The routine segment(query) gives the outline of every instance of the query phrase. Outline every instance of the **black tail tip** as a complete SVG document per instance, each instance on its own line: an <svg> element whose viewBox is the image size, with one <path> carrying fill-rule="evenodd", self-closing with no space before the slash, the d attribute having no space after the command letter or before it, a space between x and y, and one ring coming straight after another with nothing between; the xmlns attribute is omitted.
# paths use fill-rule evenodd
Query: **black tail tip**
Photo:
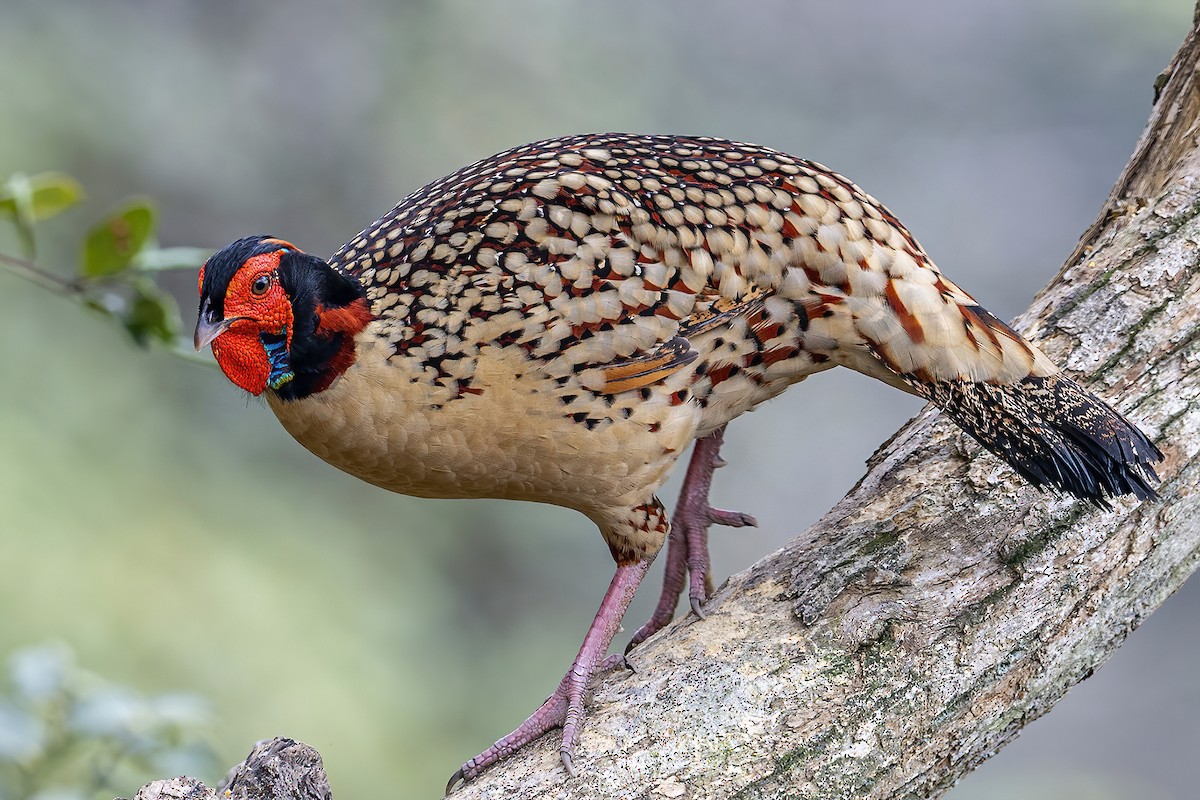
<svg viewBox="0 0 1200 800"><path fill-rule="evenodd" d="M1029 377L1019 383L1022 395L1037 400L1025 408L1033 415L1029 430L1037 435L1038 445L1007 460L1035 486L1049 485L1105 509L1111 508L1113 499L1128 495L1144 500L1156 499L1159 476L1152 465L1163 461L1163 453L1141 430L1106 403L1063 376Z"/></svg>
<svg viewBox="0 0 1200 800"><path fill-rule="evenodd" d="M1002 458L1036 487L1050 486L1106 509L1111 507L1113 499L1130 494L1143 501L1156 498L1159 479L1153 465L1163 460L1162 452L1145 434L1106 403L1063 375L1031 376L1011 384L963 381L924 382L913 379L910 383L918 393L933 401L990 451Z"/></svg>

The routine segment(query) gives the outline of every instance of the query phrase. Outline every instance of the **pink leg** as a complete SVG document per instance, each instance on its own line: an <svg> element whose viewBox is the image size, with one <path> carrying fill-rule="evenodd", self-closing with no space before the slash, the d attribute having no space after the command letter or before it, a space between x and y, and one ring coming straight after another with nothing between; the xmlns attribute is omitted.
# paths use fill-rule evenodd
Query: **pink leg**
<svg viewBox="0 0 1200 800"><path fill-rule="evenodd" d="M553 728L562 727L563 731L559 752L564 768L573 778L576 774L573 764L574 750L583 716L584 694L600 660L605 654L636 591L653 561L653 556L637 563L618 567L593 622L571 667L553 694L518 728L463 765L450 779L446 791L450 792L459 781L468 781L479 775L484 768L511 755Z"/></svg>
<svg viewBox="0 0 1200 800"><path fill-rule="evenodd" d="M714 470L724 464L719 455L724 433L723 427L696 442L670 528L662 593L652 616L631 638L626 653L665 626L672 618L684 585L688 585L691 610L700 618L705 618L701 606L710 593L709 576L710 561L707 544L708 525L717 524L732 527L757 526L756 520L750 514L713 508L707 501Z"/></svg>

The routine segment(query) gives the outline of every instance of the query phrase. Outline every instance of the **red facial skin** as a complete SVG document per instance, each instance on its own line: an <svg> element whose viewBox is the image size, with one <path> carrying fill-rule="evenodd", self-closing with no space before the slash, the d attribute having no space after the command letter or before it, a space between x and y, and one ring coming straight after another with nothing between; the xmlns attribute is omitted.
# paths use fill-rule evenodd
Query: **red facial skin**
<svg viewBox="0 0 1200 800"><path fill-rule="evenodd" d="M293 326L293 313L290 301L279 282L278 269L283 250L248 258L230 281L224 303L223 315L226 320L241 317L211 343L212 351L223 372L236 385L257 397L266 389L271 367L259 336L263 333L278 335L286 331L287 344L290 349ZM266 289L257 295L252 288L262 275L267 277ZM200 280L202 285L204 275L201 269Z"/></svg>

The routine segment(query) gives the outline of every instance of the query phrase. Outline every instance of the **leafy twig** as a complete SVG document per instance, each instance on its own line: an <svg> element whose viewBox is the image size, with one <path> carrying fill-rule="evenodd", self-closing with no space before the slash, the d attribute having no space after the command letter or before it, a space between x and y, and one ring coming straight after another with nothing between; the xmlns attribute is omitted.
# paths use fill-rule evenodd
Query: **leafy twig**
<svg viewBox="0 0 1200 800"><path fill-rule="evenodd" d="M35 175L14 174L0 184L0 219L7 219L15 226L25 253L16 255L0 252L0 268L63 297L67 297L119 323L139 346L162 345L174 356L193 363L214 364L210 358L193 353L180 333L180 315L174 298L160 288L151 277L154 272L199 268L212 251L193 247L158 247L155 236L157 213L152 203L144 199L133 199L91 228L80 245L80 261L75 276L68 278L35 262L35 224L79 203L83 197L82 187L66 174L48 172Z"/></svg>
<svg viewBox="0 0 1200 800"><path fill-rule="evenodd" d="M58 294L84 300L87 295L87 289L83 282L77 279L67 279L45 269L28 259L3 253L0 253L0 263L10 272Z"/></svg>

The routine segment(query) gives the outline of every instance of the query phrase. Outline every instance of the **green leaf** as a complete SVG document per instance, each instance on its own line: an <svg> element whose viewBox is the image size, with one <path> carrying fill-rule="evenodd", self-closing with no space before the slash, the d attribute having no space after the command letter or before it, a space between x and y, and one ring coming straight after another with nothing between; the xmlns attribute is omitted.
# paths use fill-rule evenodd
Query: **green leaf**
<svg viewBox="0 0 1200 800"><path fill-rule="evenodd" d="M32 258L36 253L33 229L34 224L32 196L32 184L29 178L21 173L14 173L5 183L3 189L8 203L5 207L11 209L11 215L21 241L22 250L27 256Z"/></svg>
<svg viewBox="0 0 1200 800"><path fill-rule="evenodd" d="M98 277L116 274L127 269L150 240L155 224L155 211L146 201L135 201L116 214L110 217L90 231L83 245L81 274L87 277Z"/></svg>
<svg viewBox="0 0 1200 800"><path fill-rule="evenodd" d="M160 271L182 269L188 269L197 270L202 266L213 251L208 249L192 247L148 248L139 253L134 260L133 265L136 269L144 271Z"/></svg>
<svg viewBox="0 0 1200 800"><path fill-rule="evenodd" d="M30 222L47 219L81 202L84 196L83 188L76 180L65 174L56 172L45 172L29 177L19 173L12 176L0 188L0 213L14 217L23 216Z"/></svg>
<svg viewBox="0 0 1200 800"><path fill-rule="evenodd" d="M178 336L180 326L178 310L172 297L159 289L150 281L143 281L134 286L134 293L128 309L122 317L122 322L126 329L139 345L146 346L152 341L172 345Z"/></svg>
<svg viewBox="0 0 1200 800"><path fill-rule="evenodd" d="M0 212L15 217L26 215L31 211L31 205L32 186L30 178L22 173L13 173L0 188Z"/></svg>
<svg viewBox="0 0 1200 800"><path fill-rule="evenodd" d="M83 187L71 177L62 173L48 172L33 176L30 180L32 187L32 212L35 220L43 220L56 215L82 201L84 197Z"/></svg>

